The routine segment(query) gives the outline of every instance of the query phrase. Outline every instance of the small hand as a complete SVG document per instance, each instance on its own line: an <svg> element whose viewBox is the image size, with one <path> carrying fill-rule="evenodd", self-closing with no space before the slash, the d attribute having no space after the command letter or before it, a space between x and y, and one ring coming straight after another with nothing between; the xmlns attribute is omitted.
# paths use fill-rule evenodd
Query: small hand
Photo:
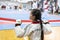
<svg viewBox="0 0 60 40"><path fill-rule="evenodd" d="M22 22L19 18L17 21L16 19L16 24L22 24Z"/></svg>
<svg viewBox="0 0 60 40"><path fill-rule="evenodd" d="M18 19L19 20L16 20L15 28L17 26L20 26L22 23L22 21Z"/></svg>

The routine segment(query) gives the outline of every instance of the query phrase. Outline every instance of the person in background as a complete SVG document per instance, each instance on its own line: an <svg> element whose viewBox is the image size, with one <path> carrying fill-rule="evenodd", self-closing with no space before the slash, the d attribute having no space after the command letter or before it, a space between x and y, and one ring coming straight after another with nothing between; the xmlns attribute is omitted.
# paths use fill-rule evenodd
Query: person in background
<svg viewBox="0 0 60 40"><path fill-rule="evenodd" d="M22 4L20 4L19 9L20 12L22 9Z"/></svg>
<svg viewBox="0 0 60 40"><path fill-rule="evenodd" d="M14 6L15 10L17 10L18 6Z"/></svg>
<svg viewBox="0 0 60 40"><path fill-rule="evenodd" d="M57 4L56 6L55 10L56 9L55 13L58 14L59 6Z"/></svg>
<svg viewBox="0 0 60 40"><path fill-rule="evenodd" d="M41 19L41 11L37 9L33 9L30 14L30 20L33 22L31 24L29 24L23 29L20 27L22 23L22 21L21 20L18 20L16 21L15 27L14 29L17 37L25 37L25 36L28 36L30 40L44 40L43 34L41 34L42 33L42 30L44 34L49 34L52 33L52 31L51 28L50 28L51 26L49 24L47 24L44 22L44 24L42 24L43 23ZM45 25L47 25L47 27ZM44 24L45 24L45 25ZM44 25L44 26L43 25ZM44 31L43 31L44 30ZM43 39L42 39L43 38Z"/></svg>
<svg viewBox="0 0 60 40"><path fill-rule="evenodd" d="M53 13L54 15L56 10L55 7L55 2L53 5Z"/></svg>
<svg viewBox="0 0 60 40"><path fill-rule="evenodd" d="M37 1L35 0L33 0L32 9L37 9Z"/></svg>
<svg viewBox="0 0 60 40"><path fill-rule="evenodd" d="M4 6L3 4L1 7L2 10L5 10L6 8L5 4Z"/></svg>
<svg viewBox="0 0 60 40"><path fill-rule="evenodd" d="M40 12L43 12L43 1L45 0L38 0L37 3L37 8L42 11Z"/></svg>

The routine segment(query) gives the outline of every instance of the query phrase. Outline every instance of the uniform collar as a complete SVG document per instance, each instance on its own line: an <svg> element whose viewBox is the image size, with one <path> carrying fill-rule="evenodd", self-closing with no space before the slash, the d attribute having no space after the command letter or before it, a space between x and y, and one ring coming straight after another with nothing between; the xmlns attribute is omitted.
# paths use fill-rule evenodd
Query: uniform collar
<svg viewBox="0 0 60 40"><path fill-rule="evenodd" d="M39 24L41 22L37 21L36 22L32 22L32 24Z"/></svg>

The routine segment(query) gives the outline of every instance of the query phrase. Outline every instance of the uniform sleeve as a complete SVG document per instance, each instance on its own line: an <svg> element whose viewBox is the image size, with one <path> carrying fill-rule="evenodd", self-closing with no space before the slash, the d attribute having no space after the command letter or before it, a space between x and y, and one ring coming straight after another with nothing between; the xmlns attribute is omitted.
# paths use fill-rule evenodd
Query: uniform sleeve
<svg viewBox="0 0 60 40"><path fill-rule="evenodd" d="M50 34L52 31L51 25L49 24L43 24L44 32L44 34Z"/></svg>
<svg viewBox="0 0 60 40"><path fill-rule="evenodd" d="M16 34L17 37L20 37L24 35L24 29L20 28L20 26L18 26L14 28L14 30Z"/></svg>

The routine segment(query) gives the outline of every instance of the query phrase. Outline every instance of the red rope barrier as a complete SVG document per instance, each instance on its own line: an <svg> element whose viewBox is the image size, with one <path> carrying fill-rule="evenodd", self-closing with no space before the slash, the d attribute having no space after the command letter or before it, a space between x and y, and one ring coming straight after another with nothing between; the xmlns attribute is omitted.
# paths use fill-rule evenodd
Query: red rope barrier
<svg viewBox="0 0 60 40"><path fill-rule="evenodd" d="M0 20L11 21L15 22L16 20L15 19L5 18L0 17Z"/></svg>
<svg viewBox="0 0 60 40"><path fill-rule="evenodd" d="M16 22L16 20L14 19L8 18L4 18L0 17L0 20L3 20L12 22ZM48 20L48 22L60 22L60 20ZM31 20L20 20L23 22L31 22Z"/></svg>

